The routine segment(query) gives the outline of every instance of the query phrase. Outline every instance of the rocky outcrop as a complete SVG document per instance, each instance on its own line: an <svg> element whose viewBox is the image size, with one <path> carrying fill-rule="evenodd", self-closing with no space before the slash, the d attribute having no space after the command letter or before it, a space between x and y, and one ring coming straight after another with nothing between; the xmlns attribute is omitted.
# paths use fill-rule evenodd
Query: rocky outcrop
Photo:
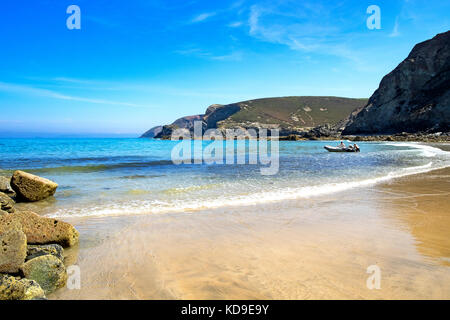
<svg viewBox="0 0 450 320"><path fill-rule="evenodd" d="M10 184L11 178L3 177L5 176L0 176L0 192L1 192L7 195L12 198L16 198L16 194L12 188Z"/></svg>
<svg viewBox="0 0 450 320"><path fill-rule="evenodd" d="M163 126L157 126L150 129L143 134L142 134L140 138L153 138L159 134L162 130L163 128Z"/></svg>
<svg viewBox="0 0 450 320"><path fill-rule="evenodd" d="M0 193L0 210L7 211L5 212L11 213L15 211L14 207L15 203L14 200L7 195L1 192Z"/></svg>
<svg viewBox="0 0 450 320"><path fill-rule="evenodd" d="M34 201L38 201L54 195L58 186L56 183L44 178L37 176L19 170L14 172L11 181L11 186L17 194L18 198L21 200L33 202Z"/></svg>
<svg viewBox="0 0 450 320"><path fill-rule="evenodd" d="M25 235L26 233L28 244L45 244L54 243L62 245L64 247L72 246L78 243L79 233L71 224L51 218L42 217L30 211L19 211L6 217L0 217L0 219L9 219L20 224Z"/></svg>
<svg viewBox="0 0 450 320"><path fill-rule="evenodd" d="M19 220L14 218L16 214L9 214L9 213L5 215L0 215L0 234L13 230L21 230L22 232L22 226Z"/></svg>
<svg viewBox="0 0 450 320"><path fill-rule="evenodd" d="M20 279L10 275L0 274L0 300L32 300L45 299L45 295L44 291L37 282L32 280L26 279Z"/></svg>
<svg viewBox="0 0 450 320"><path fill-rule="evenodd" d="M161 130L154 138L165 139L170 139L173 132L174 131L178 129L186 129L191 132L193 132L194 126L195 121L202 121L203 117L203 115L196 115L192 116L189 116L177 119L177 120L172 123L173 124L163 126Z"/></svg>
<svg viewBox="0 0 450 320"><path fill-rule="evenodd" d="M54 242L73 246L78 240L78 232L69 224L52 219L41 217L31 212L16 212L0 215L0 273L10 273L0 280L0 300L8 300L45 298L44 293L48 294L65 285L67 280L67 274L64 262L64 251L62 247ZM30 245L29 243L35 242L50 243L45 245ZM21 277L11 277L17 275Z"/></svg>
<svg viewBox="0 0 450 320"><path fill-rule="evenodd" d="M54 219L42 217L30 211L24 211L14 210L14 201L4 193L0 193L0 300L14 300L45 299L45 295L65 286L67 279L67 273L64 263L65 259L63 246L72 246L78 243L79 234L73 226L67 223ZM13 176L11 185L17 190L20 199L26 198L30 201L45 197L55 192L57 184L45 179L16 170Z"/></svg>
<svg viewBox="0 0 450 320"><path fill-rule="evenodd" d="M174 122L173 121L172 125L177 127L178 128L182 128L190 130L190 131L193 130L195 121L202 121L203 117L203 115L195 115L191 116L188 116L178 119Z"/></svg>
<svg viewBox="0 0 450 320"><path fill-rule="evenodd" d="M390 73L383 78L379 87L369 100L367 105L352 114L343 132L344 135L355 134L388 134L404 132L412 133L423 132L450 132L450 30L434 37L433 39L417 44L406 59L402 62Z"/></svg>
<svg viewBox="0 0 450 320"><path fill-rule="evenodd" d="M32 259L36 258L40 256L49 255L55 256L57 258L62 261L64 261L64 250L60 245L56 244L49 244L47 245L29 245L27 246L26 257L25 261L28 261Z"/></svg>
<svg viewBox="0 0 450 320"><path fill-rule="evenodd" d="M418 142L441 143L446 143L450 142L450 132L444 133L439 132L437 133L416 133L412 134L405 132L391 135L348 135L340 136L340 139L354 141L386 141L409 142Z"/></svg>
<svg viewBox="0 0 450 320"><path fill-rule="evenodd" d="M24 262L27 255L27 239L24 233L20 230L16 229L11 230L0 234L0 273L17 273L20 267Z"/></svg>
<svg viewBox="0 0 450 320"><path fill-rule="evenodd" d="M191 137L193 137L194 127L195 121L201 121L202 134L208 129L217 128L217 123L226 119L237 112L242 108L238 104L223 105L215 104L208 107L206 111L205 115L201 115L189 116L181 118L177 120L170 125L163 126L161 132L154 138L170 139L172 134L174 130L179 129L187 129L190 133Z"/></svg>
<svg viewBox="0 0 450 320"><path fill-rule="evenodd" d="M335 124L347 118L350 113L358 107L364 106L367 102L367 99L357 99L334 97L312 97L308 96L298 97L293 96L289 97L267 98L244 101L225 105L219 104L210 105L207 109L204 115L200 115L181 118L169 125L163 126L160 133L154 137L164 139L170 139L173 131L180 128L189 130L192 138L193 134L193 121L198 120L202 120L202 129L203 133L209 129L217 129L223 132L227 129L254 129L258 130L264 128L278 129L281 136L296 135L300 135L319 125L323 125L327 123Z"/></svg>
<svg viewBox="0 0 450 320"><path fill-rule="evenodd" d="M57 289L65 286L67 281L67 274L66 269L62 261L56 257L52 255L43 255L30 260L25 263L21 266L21 271L25 277L25 278L36 281L39 284L46 294L53 292Z"/></svg>
<svg viewBox="0 0 450 320"><path fill-rule="evenodd" d="M214 104L208 107L205 114L203 118L204 126L205 129L217 128L218 122L222 121L228 118L232 115L240 111L241 107L239 103L224 105Z"/></svg>
<svg viewBox="0 0 450 320"><path fill-rule="evenodd" d="M337 127L330 124L325 124L316 127L307 132L304 136L306 138L317 138L315 139L324 138L334 138L340 135L340 132Z"/></svg>

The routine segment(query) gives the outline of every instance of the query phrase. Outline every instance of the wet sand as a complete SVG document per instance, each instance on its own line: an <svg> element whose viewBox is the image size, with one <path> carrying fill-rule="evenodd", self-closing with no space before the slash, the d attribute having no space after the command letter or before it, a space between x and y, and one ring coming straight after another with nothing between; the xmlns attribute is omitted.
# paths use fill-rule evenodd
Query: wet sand
<svg viewBox="0 0 450 320"><path fill-rule="evenodd" d="M172 214L90 219L68 221L75 224L80 233L81 242L78 248L68 250L68 262L77 264L81 270L81 290L63 289L51 295L49 299L450 299L450 205L448 199L450 195L450 168L406 177L382 184L321 197L246 207L230 207L214 210ZM381 289L369 290L365 283L369 275L366 271L370 265L378 265L381 271Z"/></svg>

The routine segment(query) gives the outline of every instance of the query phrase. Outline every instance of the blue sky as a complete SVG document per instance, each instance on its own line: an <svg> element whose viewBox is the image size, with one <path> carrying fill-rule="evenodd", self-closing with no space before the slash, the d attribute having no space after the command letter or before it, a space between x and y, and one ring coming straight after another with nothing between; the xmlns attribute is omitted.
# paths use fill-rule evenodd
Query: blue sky
<svg viewBox="0 0 450 320"><path fill-rule="evenodd" d="M227 1L77 0L2 1L0 11L0 132L4 135L25 133L108 134L139 134L153 126L169 123L181 116L202 113L212 103L224 104L255 98L298 95L329 95L351 97L369 97L378 86L381 78L405 58L415 44L450 29L450 2L417 0L359 1L251 1L243 0ZM81 30L67 30L67 6L77 4L81 10ZM381 10L381 30L369 30L366 25L368 5L378 5Z"/></svg>

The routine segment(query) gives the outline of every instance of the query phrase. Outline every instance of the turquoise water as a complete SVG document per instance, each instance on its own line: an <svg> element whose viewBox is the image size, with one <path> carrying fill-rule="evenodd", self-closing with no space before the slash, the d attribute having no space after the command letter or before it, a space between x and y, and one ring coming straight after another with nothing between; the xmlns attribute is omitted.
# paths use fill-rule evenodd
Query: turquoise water
<svg viewBox="0 0 450 320"><path fill-rule="evenodd" d="M362 153L327 153L322 146L338 144L330 141L279 142L279 169L277 174L268 176L261 175L261 167L268 167L262 164L187 164L175 165L171 160L171 151L178 142L141 139L0 139L0 174L11 174L14 169L21 169L56 181L60 185L53 201L48 202L44 212L51 216L66 217L147 214L188 211L237 205L248 205L316 196L370 185L402 176L450 166L450 154L434 147L413 143L359 143ZM204 142L203 148L210 143Z"/></svg>

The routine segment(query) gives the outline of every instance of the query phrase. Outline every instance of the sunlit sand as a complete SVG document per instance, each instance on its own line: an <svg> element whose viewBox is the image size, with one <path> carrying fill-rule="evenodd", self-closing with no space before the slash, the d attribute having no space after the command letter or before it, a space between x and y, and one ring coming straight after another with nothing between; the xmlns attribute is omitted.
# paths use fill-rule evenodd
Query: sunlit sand
<svg viewBox="0 0 450 320"><path fill-rule="evenodd" d="M315 198L261 205L172 214L131 217L103 218L73 221L82 234L80 247L69 252L69 259L81 266L82 290L62 290L51 296L52 299L367 299L450 299L450 240L448 233L450 222L448 197L450 192L450 169L444 169L423 174L401 178L388 183ZM381 268L381 289L368 290L366 283L368 277L367 268L375 264Z"/></svg>

